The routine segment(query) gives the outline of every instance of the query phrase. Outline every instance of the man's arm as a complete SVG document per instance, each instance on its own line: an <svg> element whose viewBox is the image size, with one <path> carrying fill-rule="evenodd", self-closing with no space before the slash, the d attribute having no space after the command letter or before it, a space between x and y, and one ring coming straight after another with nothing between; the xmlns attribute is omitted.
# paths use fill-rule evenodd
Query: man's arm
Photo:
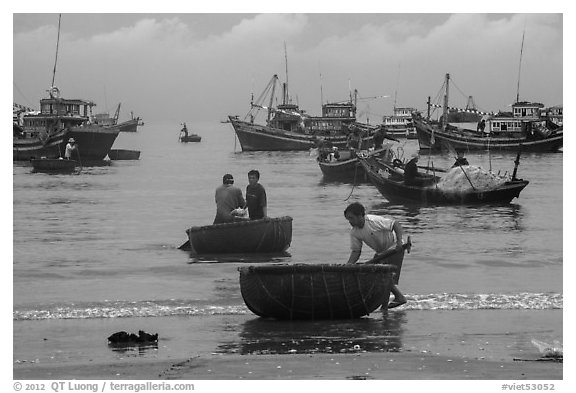
<svg viewBox="0 0 576 393"><path fill-rule="evenodd" d="M402 240L403 234L403 230L401 224L397 221L395 220L392 228L395 234L396 238L396 249L399 250L402 248L403 241Z"/></svg>
<svg viewBox="0 0 576 393"><path fill-rule="evenodd" d="M347 264L353 264L357 262L361 254L361 251L359 250L357 251L352 251L347 262Z"/></svg>

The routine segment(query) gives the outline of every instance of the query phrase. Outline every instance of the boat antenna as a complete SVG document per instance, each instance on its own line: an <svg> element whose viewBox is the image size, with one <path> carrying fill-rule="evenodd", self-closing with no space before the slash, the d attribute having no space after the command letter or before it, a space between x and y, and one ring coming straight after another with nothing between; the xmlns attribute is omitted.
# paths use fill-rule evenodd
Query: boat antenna
<svg viewBox="0 0 576 393"><path fill-rule="evenodd" d="M519 101L519 91L520 81L521 65L522 61L523 49L525 33L525 29L524 28L523 32L521 44L520 56L519 65L518 77L517 86L516 103L520 102Z"/></svg>
<svg viewBox="0 0 576 393"><path fill-rule="evenodd" d="M53 76L52 80L51 87L54 87L55 78L57 61L59 44L60 33L61 19L61 14L59 14L58 27L57 41L56 50L55 62L53 72Z"/></svg>

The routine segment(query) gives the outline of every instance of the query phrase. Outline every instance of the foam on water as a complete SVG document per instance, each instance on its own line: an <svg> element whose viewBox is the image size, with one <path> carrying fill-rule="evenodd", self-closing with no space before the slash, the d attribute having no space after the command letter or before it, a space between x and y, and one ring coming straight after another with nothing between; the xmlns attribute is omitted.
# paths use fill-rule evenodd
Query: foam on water
<svg viewBox="0 0 576 393"><path fill-rule="evenodd" d="M243 315L251 313L243 304L229 305L217 305L171 299L164 301L140 301L136 302L118 301L108 301L99 303L47 305L39 308L18 310L13 313L13 320L77 319L132 317L194 316L219 315ZM444 294L412 295L407 295L408 303L401 307L405 310L532 310L551 310L563 308L563 295L556 293L483 294Z"/></svg>

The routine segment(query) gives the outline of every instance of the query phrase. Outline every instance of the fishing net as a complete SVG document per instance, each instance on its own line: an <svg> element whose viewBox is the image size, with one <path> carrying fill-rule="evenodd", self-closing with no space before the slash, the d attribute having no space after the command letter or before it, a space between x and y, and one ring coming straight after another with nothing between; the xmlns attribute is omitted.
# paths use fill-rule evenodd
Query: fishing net
<svg viewBox="0 0 576 393"><path fill-rule="evenodd" d="M511 180L510 176L504 176L495 174L476 166L467 165L465 166L451 168L442 179L438 182L437 187L439 189L446 192L456 192L485 191L494 189L502 185L507 181Z"/></svg>

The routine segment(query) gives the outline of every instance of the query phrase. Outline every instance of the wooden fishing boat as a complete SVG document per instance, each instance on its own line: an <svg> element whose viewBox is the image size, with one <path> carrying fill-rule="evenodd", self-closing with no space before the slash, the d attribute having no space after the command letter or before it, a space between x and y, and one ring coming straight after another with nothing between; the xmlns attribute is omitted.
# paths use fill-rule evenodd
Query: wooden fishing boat
<svg viewBox="0 0 576 393"><path fill-rule="evenodd" d="M360 162L367 174L370 181L386 199L392 202L417 202L427 204L470 204L493 203L497 202L508 203L514 198L519 197L520 192L528 185L528 181L516 178L516 173L519 157L515 161L516 165L511 179L491 188L475 188L471 182L471 189L462 190L445 188L441 187L441 178L433 174L422 174L422 180L419 185L409 185L405 184L402 170L392 164L381 161L373 157L360 158ZM463 168L455 168L464 170Z"/></svg>
<svg viewBox="0 0 576 393"><path fill-rule="evenodd" d="M140 156L140 151L136 150L118 149L111 149L108 154L108 157L112 160L138 160Z"/></svg>
<svg viewBox="0 0 576 393"><path fill-rule="evenodd" d="M450 116L459 112L466 113L466 109L453 108L448 106L448 96L450 75L446 74L444 86L445 86L444 105L432 105L428 102L428 114L431 107L442 107L443 112L439 121L432 121L429 115L425 118L415 111L412 115L412 120L416 129L419 145L422 150L440 151L449 149L474 150L526 151L543 152L557 152L563 145L563 125L555 123L560 115L561 109L544 109L544 104L521 101L517 100L512 106L512 113L502 112L495 114L474 111L480 120L476 123L450 123Z"/></svg>
<svg viewBox="0 0 576 393"><path fill-rule="evenodd" d="M308 150L315 147L320 138L328 141L338 148L346 148L348 137L352 129L358 129L362 131L364 141L363 145L367 146L372 143L372 135L377 127L356 121L356 109L357 91L347 102L335 102L323 104L321 116L310 116L297 105L290 102L287 83L283 83L282 103L273 107L278 76L274 75L256 103L252 102L250 110L242 121L238 116L229 116L229 120L237 136L243 151L277 151ZM255 120L259 110L266 110L267 116L264 124L258 124ZM269 92L269 102L266 107L263 104Z"/></svg>
<svg viewBox="0 0 576 393"><path fill-rule="evenodd" d="M194 142L200 142L202 137L198 135L193 133L190 134L185 123L182 124L183 127L180 132L179 139L179 141L183 143Z"/></svg>
<svg viewBox="0 0 576 393"><path fill-rule="evenodd" d="M180 249L189 250L197 254L263 253L280 253L286 251L290 245L292 238L292 217L285 216L277 218L267 218L256 220L243 220L227 223L196 227L192 227L186 230L189 240L180 247Z"/></svg>
<svg viewBox="0 0 576 393"><path fill-rule="evenodd" d="M239 268L241 293L247 307L257 316L293 320L338 319L351 319L368 315L382 305L388 303L393 282L393 274L396 268L389 264L295 264L283 265L267 265L243 267Z"/></svg>
<svg viewBox="0 0 576 393"><path fill-rule="evenodd" d="M37 159L31 159L30 161L32 165L35 172L73 172L76 168L80 166L79 161L73 160L69 160L60 158L56 159L48 158L41 158Z"/></svg>
<svg viewBox="0 0 576 393"><path fill-rule="evenodd" d="M83 162L104 160L120 132L120 128L109 127L95 123L96 119L92 114L92 109L96 104L90 101L79 99L68 99L61 97L60 91L54 84L56 66L55 62L51 87L48 91L50 97L40 99L40 111L29 111L22 116L19 132L13 136L13 160L27 160L40 157L57 158L64 152L69 138L74 138ZM60 31L60 22L57 30ZM56 50L56 60L58 54Z"/></svg>
<svg viewBox="0 0 576 393"><path fill-rule="evenodd" d="M365 177L365 172L358 159L356 152L352 150L345 150L343 151L339 151L339 158L335 159L330 156L324 157L319 155L317 159L318 164L323 174L324 178L328 179L349 180L360 179ZM380 157L386 160L387 153L391 158L391 152L388 146L387 147L369 152L370 151L362 151L363 154Z"/></svg>

